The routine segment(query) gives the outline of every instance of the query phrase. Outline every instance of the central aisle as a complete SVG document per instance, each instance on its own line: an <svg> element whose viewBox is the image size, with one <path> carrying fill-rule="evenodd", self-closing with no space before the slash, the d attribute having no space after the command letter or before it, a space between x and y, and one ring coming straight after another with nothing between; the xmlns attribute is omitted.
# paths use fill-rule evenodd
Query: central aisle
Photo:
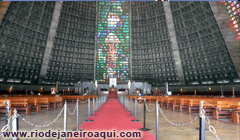
<svg viewBox="0 0 240 140"><path fill-rule="evenodd" d="M150 132L146 131L144 132L137 129L143 128L143 125L139 122L130 122L135 118L132 116L127 116L131 113L127 112L124 111L126 111L125 109L118 100L108 100L101 108L96 114L98 116L94 116L90 118L94 120L93 122L84 122L80 127L80 129L84 129L84 131L104 131L108 132L108 131L112 132L115 129L118 134L121 132L133 132L131 131L137 132L141 132L141 138L137 138L137 139L146 140L155 140L155 138ZM135 138L111 138L111 140L115 140L117 139L122 140L126 139L130 140Z"/></svg>

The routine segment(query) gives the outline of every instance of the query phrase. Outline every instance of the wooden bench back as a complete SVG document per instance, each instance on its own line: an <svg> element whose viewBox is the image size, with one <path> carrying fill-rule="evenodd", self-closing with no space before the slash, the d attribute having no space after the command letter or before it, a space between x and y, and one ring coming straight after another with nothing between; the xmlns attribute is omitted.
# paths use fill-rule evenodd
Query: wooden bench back
<svg viewBox="0 0 240 140"><path fill-rule="evenodd" d="M224 109L236 109L240 108L240 102L238 101L217 101L217 108L218 106L219 110Z"/></svg>
<svg viewBox="0 0 240 140"><path fill-rule="evenodd" d="M137 96L133 95L135 96L131 95L129 96L128 97L128 98L133 99L138 99L140 96L135 95Z"/></svg>
<svg viewBox="0 0 240 140"><path fill-rule="evenodd" d="M49 97L49 102L52 103L56 103L57 101L56 102L56 97Z"/></svg>
<svg viewBox="0 0 240 140"><path fill-rule="evenodd" d="M38 104L38 98L35 97L26 98L28 99L28 104L35 106L39 105Z"/></svg>
<svg viewBox="0 0 240 140"><path fill-rule="evenodd" d="M8 100L11 100L11 103L12 107L27 107L28 105L28 99L26 98L12 98Z"/></svg>
<svg viewBox="0 0 240 140"><path fill-rule="evenodd" d="M58 103L62 102L62 97L55 97L56 102Z"/></svg>
<svg viewBox="0 0 240 140"><path fill-rule="evenodd" d="M49 104L50 102L48 97L40 97L42 98L38 98L38 102L40 105L43 104Z"/></svg>

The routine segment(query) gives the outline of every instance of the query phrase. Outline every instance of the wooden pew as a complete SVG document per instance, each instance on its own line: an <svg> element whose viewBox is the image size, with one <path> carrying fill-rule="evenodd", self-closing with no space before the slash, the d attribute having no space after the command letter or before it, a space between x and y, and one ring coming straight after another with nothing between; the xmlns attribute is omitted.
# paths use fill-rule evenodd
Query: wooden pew
<svg viewBox="0 0 240 140"><path fill-rule="evenodd" d="M62 97L54 96L41 96L38 98L42 100L41 101L42 103L43 108L46 108L46 110L50 110L52 108L57 109L57 107L63 107L63 102ZM42 99L40 98L46 98L45 99L45 102L44 99Z"/></svg>
<svg viewBox="0 0 240 140"><path fill-rule="evenodd" d="M75 95L73 96L60 96L64 99L65 98L69 98L73 100L81 99L82 100L91 99L99 97L101 97L101 95L97 96L99 95L85 95L87 96L79 95Z"/></svg>
<svg viewBox="0 0 240 140"><path fill-rule="evenodd" d="M161 95L158 99L160 106L162 109L165 105L166 108L166 102L163 100L167 100L165 98L167 97L162 96Z"/></svg>
<svg viewBox="0 0 240 140"><path fill-rule="evenodd" d="M25 111L26 115L29 115L31 112L31 105L28 104L28 99L26 98L12 98L8 99L11 101L11 108L16 108L19 114L20 112L18 111Z"/></svg>
<svg viewBox="0 0 240 140"><path fill-rule="evenodd" d="M51 95L50 97L49 95L43 96L38 96L34 95L32 96L28 95L30 96L24 96L20 97L22 96L10 97L0 97L2 98L11 99L9 100L14 99L18 99L27 98L28 100L28 105L31 106L31 109L35 109L37 111L35 112L40 112L42 108L43 109L49 110L51 109L51 105L54 107L52 108L56 108L62 106L60 107L64 106L61 104L63 104L62 99L61 97L56 97Z"/></svg>
<svg viewBox="0 0 240 140"><path fill-rule="evenodd" d="M214 119L225 118L231 118L232 113L231 112L230 110L223 110L226 109L233 109L240 110L240 101L233 101L229 100L231 101L217 101L217 110L216 108L213 112L213 117Z"/></svg>
<svg viewBox="0 0 240 140"><path fill-rule="evenodd" d="M70 101L74 102L78 99L82 101L87 100L89 98L92 100L94 97L95 99L99 96L95 95L86 95L88 96L76 95L73 96L71 95L72 96L64 95L62 96L61 96L63 101L65 102L66 101Z"/></svg>
<svg viewBox="0 0 240 140"><path fill-rule="evenodd" d="M186 112L189 105L189 101L190 102L189 98L184 98L180 99L179 107L179 111L182 112L184 109Z"/></svg>
<svg viewBox="0 0 240 140"><path fill-rule="evenodd" d="M181 112L183 110L180 111L180 107L182 110L181 106L181 100L183 99L179 98L176 98L172 100L172 110L176 110L177 108L177 110Z"/></svg>
<svg viewBox="0 0 240 140"><path fill-rule="evenodd" d="M166 109L173 107L174 98L168 97L167 99L166 97L166 100L163 101L166 103Z"/></svg>
<svg viewBox="0 0 240 140"><path fill-rule="evenodd" d="M206 115L211 115L214 109L211 105L214 105L212 106L216 105L216 102L218 101L211 100L207 98L204 99L203 97L203 99L199 98L190 98L189 101L185 101L190 103L189 104L187 107L187 111L189 114L195 112L193 113L197 113L199 112L200 102L202 99L204 102L203 107L206 112ZM205 103L206 102L208 103Z"/></svg>
<svg viewBox="0 0 240 140"><path fill-rule="evenodd" d="M233 111L231 115L231 122L233 122L237 124L239 124L240 120L240 111Z"/></svg>
<svg viewBox="0 0 240 140"><path fill-rule="evenodd" d="M167 96L169 97L161 96L143 96L142 98L146 99L149 102L155 101L156 97L160 105L160 107L164 107L168 108L170 107L174 110L178 109L180 112L184 110L185 110L189 113L198 113L199 111L200 101L203 100L204 102L203 106L205 111L206 111L206 115L212 115L214 119L215 117L216 119L221 118L229 118L231 114L231 112L222 110L223 109L238 109L239 111L235 111L232 115L232 121L238 122L239 124L240 107L240 98L233 98L223 97L225 98L220 97L196 96ZM129 96L130 99L139 98L139 96ZM218 108L216 111L216 107Z"/></svg>
<svg viewBox="0 0 240 140"><path fill-rule="evenodd" d="M128 98L133 99L137 99L141 96L133 95L129 95Z"/></svg>
<svg viewBox="0 0 240 140"><path fill-rule="evenodd" d="M145 98L146 102L147 103L155 103L158 98L158 96L142 96L142 98L140 99L144 100Z"/></svg>
<svg viewBox="0 0 240 140"><path fill-rule="evenodd" d="M57 109L57 102L55 97L49 97L50 108L54 107L52 108Z"/></svg>
<svg viewBox="0 0 240 140"><path fill-rule="evenodd" d="M49 111L50 109L50 102L48 97L43 97L45 96L38 98L38 102L40 106L41 110L45 110Z"/></svg>
<svg viewBox="0 0 240 140"><path fill-rule="evenodd" d="M53 96L30 96L32 97L28 97L28 99L35 99L37 103L39 112L42 110L48 110L48 112L51 108L51 104L54 106L55 103L55 109L57 106L57 102L58 104L61 100L57 97ZM51 102L50 100L51 98Z"/></svg>
<svg viewBox="0 0 240 140"><path fill-rule="evenodd" d="M202 100L198 99L189 99L188 102L187 108L187 112L190 114L194 112L198 112L199 111L200 101Z"/></svg>
<svg viewBox="0 0 240 140"><path fill-rule="evenodd" d="M70 101L74 102L77 98L73 96L69 96L65 95L63 96L61 96L64 102L66 101Z"/></svg>
<svg viewBox="0 0 240 140"><path fill-rule="evenodd" d="M64 103L62 97L56 97L56 107L61 107L61 109L64 105Z"/></svg>
<svg viewBox="0 0 240 140"><path fill-rule="evenodd" d="M30 97L26 99L28 99L28 105L31 105L31 109L35 109L37 113L38 112L41 112L41 105L39 105L38 100L38 98L34 97Z"/></svg>

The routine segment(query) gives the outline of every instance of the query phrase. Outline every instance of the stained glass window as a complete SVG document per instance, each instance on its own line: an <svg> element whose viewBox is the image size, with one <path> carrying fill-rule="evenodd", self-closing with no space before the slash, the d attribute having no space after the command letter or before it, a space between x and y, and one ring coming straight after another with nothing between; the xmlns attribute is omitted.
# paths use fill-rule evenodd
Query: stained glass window
<svg viewBox="0 0 240 140"><path fill-rule="evenodd" d="M226 1L225 4L226 6L231 19L232 24L237 34L237 38L240 39L240 10L239 5L240 5L238 1Z"/></svg>
<svg viewBox="0 0 240 140"><path fill-rule="evenodd" d="M129 31L129 2L121 1L100 1L98 9L98 25L97 30L98 28L97 43L97 54L96 73L96 77L98 81L108 81L110 77L115 77L122 81L126 81L129 80L129 36L130 38Z"/></svg>

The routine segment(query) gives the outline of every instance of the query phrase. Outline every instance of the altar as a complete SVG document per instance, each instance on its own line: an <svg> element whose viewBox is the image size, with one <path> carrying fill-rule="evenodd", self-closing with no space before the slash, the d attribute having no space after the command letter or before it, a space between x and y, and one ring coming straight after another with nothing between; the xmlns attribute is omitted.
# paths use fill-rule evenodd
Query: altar
<svg viewBox="0 0 240 140"><path fill-rule="evenodd" d="M108 88L109 94L108 95L108 99L118 99L118 88Z"/></svg>
<svg viewBox="0 0 240 140"><path fill-rule="evenodd" d="M117 78L110 78L108 92L109 90L108 94L109 92L108 96L108 99L118 99L118 93L117 82Z"/></svg>

